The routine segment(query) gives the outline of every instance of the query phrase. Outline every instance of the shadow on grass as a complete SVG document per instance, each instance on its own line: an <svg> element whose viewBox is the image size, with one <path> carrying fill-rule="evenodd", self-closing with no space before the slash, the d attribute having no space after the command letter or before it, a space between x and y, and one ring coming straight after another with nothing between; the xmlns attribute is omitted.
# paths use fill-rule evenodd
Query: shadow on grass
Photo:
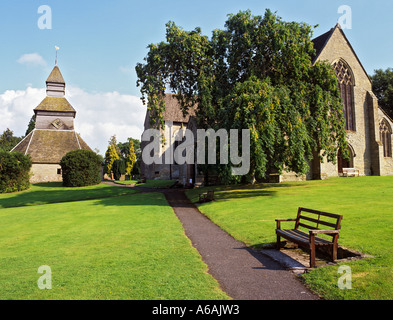
<svg viewBox="0 0 393 320"><path fill-rule="evenodd" d="M95 186L80 188L64 188L61 183L42 183L40 184L34 184L31 189L23 192L13 194L5 195L0 199L0 208L8 208L30 206L78 201L100 199L105 198L116 197L125 195L138 193L138 191L130 188L125 188L109 186L102 184Z"/></svg>
<svg viewBox="0 0 393 320"><path fill-rule="evenodd" d="M264 197L271 197L276 195L278 193L275 191L262 190L248 191L243 191L243 190L239 192L234 191L232 192L222 192L217 194L216 199L219 200L244 199L243 198Z"/></svg>

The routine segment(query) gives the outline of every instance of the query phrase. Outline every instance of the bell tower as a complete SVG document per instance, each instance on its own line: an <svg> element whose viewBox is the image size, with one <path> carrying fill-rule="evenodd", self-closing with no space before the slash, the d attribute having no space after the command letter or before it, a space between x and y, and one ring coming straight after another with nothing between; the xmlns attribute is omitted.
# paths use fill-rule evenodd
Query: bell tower
<svg viewBox="0 0 393 320"><path fill-rule="evenodd" d="M47 96L52 97L64 97L65 95L65 87L66 87L64 79L62 75L58 66L56 65L54 68L46 81L47 92Z"/></svg>

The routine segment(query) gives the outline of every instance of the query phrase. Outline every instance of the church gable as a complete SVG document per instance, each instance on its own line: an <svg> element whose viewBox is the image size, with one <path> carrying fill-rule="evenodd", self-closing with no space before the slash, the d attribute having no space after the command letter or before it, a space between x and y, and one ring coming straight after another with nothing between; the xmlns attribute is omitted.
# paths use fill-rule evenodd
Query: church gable
<svg viewBox="0 0 393 320"><path fill-rule="evenodd" d="M338 61L341 61L347 64L350 68L350 70L353 74L354 85L368 91L372 91L372 85L368 75L356 54L340 26L339 25L314 40L314 46L318 52L313 62L320 61L327 61L332 64Z"/></svg>

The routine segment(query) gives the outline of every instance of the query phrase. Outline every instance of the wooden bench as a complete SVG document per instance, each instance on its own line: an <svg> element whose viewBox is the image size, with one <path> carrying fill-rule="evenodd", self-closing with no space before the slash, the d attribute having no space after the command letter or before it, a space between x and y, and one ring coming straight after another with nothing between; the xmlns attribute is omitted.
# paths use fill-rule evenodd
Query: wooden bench
<svg viewBox="0 0 393 320"><path fill-rule="evenodd" d="M359 177L360 175L360 174L359 170L357 170L353 168L343 168L343 177L357 177L355 176Z"/></svg>
<svg viewBox="0 0 393 320"><path fill-rule="evenodd" d="M145 183L147 182L147 179L145 178L141 178L138 182L138 184Z"/></svg>
<svg viewBox="0 0 393 320"><path fill-rule="evenodd" d="M199 194L199 202L201 203L206 202L210 202L215 200L214 195L214 191L210 190L206 193L203 193Z"/></svg>
<svg viewBox="0 0 393 320"><path fill-rule="evenodd" d="M276 219L277 227L276 231L277 239L277 249L280 250L281 246L280 238L282 237L303 247L310 249L310 267L315 268L315 261L316 247L323 246L329 246L331 249L332 262L337 261L337 256L338 240L341 227L341 221L343 217L340 215L302 208L299 208L297 218L293 219ZM281 230L281 222L291 222L295 222L295 228L290 230ZM319 237L316 236L321 234L324 234L332 237L332 240ZM301 227L308 230L308 233L299 229ZM319 228L323 225L323 229Z"/></svg>

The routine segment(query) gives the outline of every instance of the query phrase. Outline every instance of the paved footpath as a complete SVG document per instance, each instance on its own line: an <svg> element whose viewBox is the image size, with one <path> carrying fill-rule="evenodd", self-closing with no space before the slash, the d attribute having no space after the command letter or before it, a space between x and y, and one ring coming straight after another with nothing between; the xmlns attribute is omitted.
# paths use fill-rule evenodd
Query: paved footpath
<svg viewBox="0 0 393 320"><path fill-rule="evenodd" d="M203 215L187 197L183 190L169 190L164 192L167 200L183 225L186 234L209 268L209 272L220 284L222 289L234 300L315 300L320 299L304 286L294 273L286 270L268 257L256 252L233 238Z"/></svg>
<svg viewBox="0 0 393 320"><path fill-rule="evenodd" d="M163 192L168 202L181 222L187 236L198 251L208 267L210 273L219 283L224 291L235 300L316 300L320 298L302 284L295 274L285 269L279 264L268 257L249 248L243 243L236 240L203 215L193 203L188 199L183 190L179 189L154 189L139 187L134 187L142 192ZM120 185L106 182L110 185Z"/></svg>

